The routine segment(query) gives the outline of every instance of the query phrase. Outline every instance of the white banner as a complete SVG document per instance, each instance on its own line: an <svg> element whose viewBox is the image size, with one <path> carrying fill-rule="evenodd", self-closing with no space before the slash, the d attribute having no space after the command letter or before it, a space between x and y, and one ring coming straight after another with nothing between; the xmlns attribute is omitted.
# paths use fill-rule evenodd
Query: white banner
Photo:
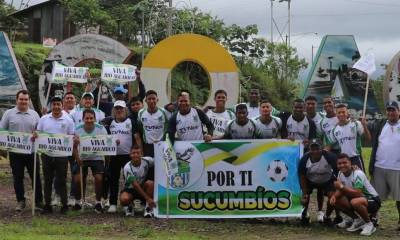
<svg viewBox="0 0 400 240"><path fill-rule="evenodd" d="M56 62L54 62L52 74L51 82L56 83L63 83L70 82L81 83L85 83L87 82L88 72L89 69L86 67L68 67L63 65Z"/></svg>
<svg viewBox="0 0 400 240"><path fill-rule="evenodd" d="M111 135L98 135L96 136L86 136L80 137L80 144L79 148L81 157L82 156L91 156L95 155L100 156L111 156L116 155L117 147L115 136Z"/></svg>
<svg viewBox="0 0 400 240"><path fill-rule="evenodd" d="M32 135L31 133L15 132L11 132L3 130L0 130L0 149L3 150L16 153L25 154L31 154L32 152L32 147L33 145L31 139Z"/></svg>
<svg viewBox="0 0 400 240"><path fill-rule="evenodd" d="M166 166L167 176L169 176L169 177L178 173L179 169L178 168L178 164L175 151L167 135L166 141L159 142L155 143L155 147L156 147L160 150L162 159L164 160L165 168Z"/></svg>
<svg viewBox="0 0 400 240"><path fill-rule="evenodd" d="M40 133L39 132L38 137L35 141L35 149L37 153L45 154L52 157L63 157L72 156L73 144L73 136L71 135L57 134L52 134Z"/></svg>
<svg viewBox="0 0 400 240"><path fill-rule="evenodd" d="M376 71L375 58L374 54L372 53L370 53L366 55L361 57L354 65L353 68L357 69L366 73L369 75L370 75Z"/></svg>
<svg viewBox="0 0 400 240"><path fill-rule="evenodd" d="M122 64L114 64L106 62L103 62L102 67L101 80L105 82L123 84L137 80L136 79L136 67L132 65Z"/></svg>

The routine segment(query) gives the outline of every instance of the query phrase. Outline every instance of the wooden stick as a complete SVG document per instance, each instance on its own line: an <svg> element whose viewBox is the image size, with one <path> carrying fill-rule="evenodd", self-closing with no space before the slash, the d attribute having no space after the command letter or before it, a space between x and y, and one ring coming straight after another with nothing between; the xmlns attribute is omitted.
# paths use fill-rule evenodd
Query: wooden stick
<svg viewBox="0 0 400 240"><path fill-rule="evenodd" d="M36 149L34 152L34 157L33 164L34 162L33 181L33 185L32 202L32 216L35 216L35 201L36 201L35 197L37 196L35 196L36 190L36 173L37 169L36 165L37 159Z"/></svg>
<svg viewBox="0 0 400 240"><path fill-rule="evenodd" d="M370 79L369 75L367 75L367 78L366 87L364 101L362 116L363 119L365 119L366 113L367 102L368 96L369 85Z"/></svg>

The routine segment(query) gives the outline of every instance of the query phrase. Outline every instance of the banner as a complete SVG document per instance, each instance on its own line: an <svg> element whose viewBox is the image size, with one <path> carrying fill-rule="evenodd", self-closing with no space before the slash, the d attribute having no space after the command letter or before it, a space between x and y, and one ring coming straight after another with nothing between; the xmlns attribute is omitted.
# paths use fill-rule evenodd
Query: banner
<svg viewBox="0 0 400 240"><path fill-rule="evenodd" d="M155 145L155 187L154 200L158 203L154 214L160 218L235 218L286 217L297 217L301 215L302 207L300 201L302 195L297 173L297 167L303 148L302 143L285 140L270 139L272 140L246 140L214 141L208 144L201 141L177 141L174 145L179 167L179 172L169 177L167 176L163 157L161 144ZM167 191L168 181L170 186Z"/></svg>
<svg viewBox="0 0 400 240"><path fill-rule="evenodd" d="M31 139L32 135L31 133L15 132L11 132L4 130L0 130L0 150L23 154L31 154L32 152L32 147L33 145Z"/></svg>
<svg viewBox="0 0 400 240"><path fill-rule="evenodd" d="M178 173L179 169L178 168L178 164L176 156L176 154L169 139L168 135L167 134L166 141L160 142L155 143L160 150L162 159L163 159L163 164L165 165L166 169L167 176L169 177L173 175Z"/></svg>
<svg viewBox="0 0 400 240"><path fill-rule="evenodd" d="M103 62L102 67L101 80L105 82L123 84L137 80L136 79L136 67L132 65L122 64L114 64L106 62Z"/></svg>
<svg viewBox="0 0 400 240"><path fill-rule="evenodd" d="M52 75L51 82L55 83L59 83L63 84L67 82L83 83L87 83L88 71L89 69L86 67L68 67L56 62L54 62L52 73Z"/></svg>
<svg viewBox="0 0 400 240"><path fill-rule="evenodd" d="M116 155L117 147L115 136L111 135L98 135L94 136L84 136L80 137L80 141L79 150L80 155L84 157L87 156L91 156L95 155L100 156L109 156Z"/></svg>
<svg viewBox="0 0 400 240"><path fill-rule="evenodd" d="M39 133L38 136L35 141L35 149L37 153L45 154L52 157L63 157L72 156L73 144L73 135L55 134Z"/></svg>

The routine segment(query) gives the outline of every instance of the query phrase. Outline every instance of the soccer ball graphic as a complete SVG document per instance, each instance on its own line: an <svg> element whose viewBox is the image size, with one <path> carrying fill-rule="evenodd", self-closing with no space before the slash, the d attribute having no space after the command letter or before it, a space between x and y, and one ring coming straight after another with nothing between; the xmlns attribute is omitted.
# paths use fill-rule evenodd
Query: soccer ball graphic
<svg viewBox="0 0 400 240"><path fill-rule="evenodd" d="M288 175L288 167L285 162L284 162L280 160L274 160L268 165L267 170L267 176L271 181L276 182L281 182L285 181Z"/></svg>
<svg viewBox="0 0 400 240"><path fill-rule="evenodd" d="M183 181L182 177L179 175L175 175L172 182L172 187L175 188L179 188L183 187L184 184Z"/></svg>

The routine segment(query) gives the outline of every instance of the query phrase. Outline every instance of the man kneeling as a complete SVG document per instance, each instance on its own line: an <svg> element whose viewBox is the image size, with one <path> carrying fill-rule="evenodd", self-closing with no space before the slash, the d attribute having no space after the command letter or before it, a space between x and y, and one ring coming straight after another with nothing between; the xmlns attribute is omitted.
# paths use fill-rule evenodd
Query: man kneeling
<svg viewBox="0 0 400 240"><path fill-rule="evenodd" d="M127 207L125 211L125 216L133 216L134 213L132 205L134 198L146 202L146 206L144 212L144 217L154 217L153 209L156 205L153 199L154 186L154 182L151 180L146 180L148 174L149 168L153 166L154 162L153 158L149 157L142 157L142 149L138 145L134 145L131 150L130 155L131 161L124 166L124 170L125 186L120 195L120 201L121 205Z"/></svg>
<svg viewBox="0 0 400 240"><path fill-rule="evenodd" d="M331 197L330 202L331 204L351 218L352 219L345 219L342 223L338 224L338 227L344 228L353 223L346 231L354 232L362 229L361 235L369 236L377 230L371 220L370 215L376 215L381 205L380 199L376 191L372 186L363 171L358 169L354 170L351 165L351 161L348 155L344 154L339 154L337 164L339 171L338 179L334 184L336 190L335 194Z"/></svg>

